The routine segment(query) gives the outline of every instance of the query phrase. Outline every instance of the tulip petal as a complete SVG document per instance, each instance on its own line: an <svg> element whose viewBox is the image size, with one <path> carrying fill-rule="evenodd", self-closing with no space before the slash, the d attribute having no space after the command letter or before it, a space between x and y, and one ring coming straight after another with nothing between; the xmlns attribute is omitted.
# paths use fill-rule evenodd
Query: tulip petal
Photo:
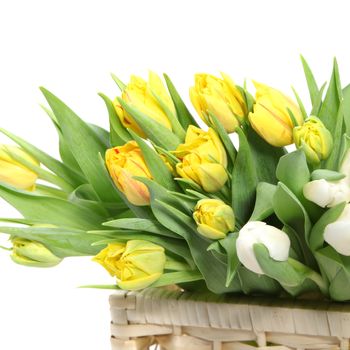
<svg viewBox="0 0 350 350"><path fill-rule="evenodd" d="M226 237L226 234L214 228L204 224L199 224L197 227L198 232L202 235L210 239L221 239Z"/></svg>
<svg viewBox="0 0 350 350"><path fill-rule="evenodd" d="M264 273L257 260L254 251L254 246L257 242L263 244L267 249L271 258L277 261L285 261L288 259L290 246L290 240L287 234L280 230L263 222L257 221L253 221L247 223L240 231L236 243L237 255L242 264L248 269L258 274L262 274Z"/></svg>
<svg viewBox="0 0 350 350"><path fill-rule="evenodd" d="M346 256L350 256L350 221L339 220L326 226L324 234L324 240L331 246L339 253Z"/></svg>
<svg viewBox="0 0 350 350"><path fill-rule="evenodd" d="M210 193L214 193L218 191L223 187L226 182L228 178L225 168L221 164L209 163L204 163L199 166L197 172L200 182L200 183L204 190Z"/></svg>

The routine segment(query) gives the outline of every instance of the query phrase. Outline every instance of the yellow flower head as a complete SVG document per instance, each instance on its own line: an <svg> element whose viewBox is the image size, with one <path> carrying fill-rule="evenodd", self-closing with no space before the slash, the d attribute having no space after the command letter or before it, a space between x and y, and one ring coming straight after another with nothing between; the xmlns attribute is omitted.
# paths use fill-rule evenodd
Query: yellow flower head
<svg viewBox="0 0 350 350"><path fill-rule="evenodd" d="M254 105L254 110L249 115L249 120L252 126L257 133L270 144L277 147L282 147L293 143L293 122L288 110L289 109L294 116L299 126L303 123L303 118L300 110L296 104L288 97L277 90L262 84L254 82L256 89L256 101Z"/></svg>
<svg viewBox="0 0 350 350"><path fill-rule="evenodd" d="M28 190L35 190L35 183L38 177L38 175L26 167L18 161L12 158L10 154L11 153L35 165L39 165L38 161L29 155L19 147L7 145L0 145L0 182L3 182L13 186L19 189Z"/></svg>
<svg viewBox="0 0 350 350"><path fill-rule="evenodd" d="M298 149L301 148L303 149L306 155L307 159L311 164L315 165L319 164L321 160L327 159L332 149L333 143L333 139L331 134L327 128L324 125L321 120L314 116L312 116L307 119L303 125L294 128L293 132L295 145Z"/></svg>
<svg viewBox="0 0 350 350"><path fill-rule="evenodd" d="M208 115L208 111L215 115L222 124L227 132L234 132L247 114L247 107L244 99L240 91L228 75L222 73L222 79L208 74L195 74L195 86L190 88L190 97L193 105L204 122L207 122Z"/></svg>
<svg viewBox="0 0 350 350"><path fill-rule="evenodd" d="M190 126L187 131L186 136L185 143L178 146L178 148L173 153L182 161L176 164L176 170L179 176L183 178L192 180L203 188L206 192L217 192L222 188L227 180L226 165L227 167L227 158L225 150L218 136L214 130L210 128L208 131L204 131L194 126Z"/></svg>
<svg viewBox="0 0 350 350"><path fill-rule="evenodd" d="M170 130L172 129L171 124L166 114L161 105L154 95L156 95L169 110L172 114L176 115L176 111L173 102L159 76L150 70L149 74L149 78L148 82L141 78L136 76L131 76L129 84L125 88L122 93L122 99L149 117L153 119ZM122 124L127 128L129 128L142 137L146 137L144 133L134 120L132 116L125 112L117 99L115 99L114 104L117 114Z"/></svg>
<svg viewBox="0 0 350 350"><path fill-rule="evenodd" d="M226 205L223 201L215 199L203 199L198 202L193 213L193 217L197 225L197 229L200 234L208 238L213 239L220 239L225 237L227 233L232 232L235 227L235 218L233 210L230 206Z"/></svg>
<svg viewBox="0 0 350 350"><path fill-rule="evenodd" d="M143 177L151 179L152 177L146 164L140 149L135 141L131 141L122 146L115 147L106 151L106 163L109 173L118 189L125 194L126 198L133 204L139 206L148 205L150 201L150 195L147 187L142 183L132 178L135 176Z"/></svg>
<svg viewBox="0 0 350 350"><path fill-rule="evenodd" d="M48 249L42 244L38 242L28 240L23 238L16 237L12 239L13 247L12 253L11 257L14 262L23 265L33 267L51 267L56 265L60 263L62 259L61 259L56 256Z"/></svg>
<svg viewBox="0 0 350 350"><path fill-rule="evenodd" d="M166 257L164 250L161 246L145 241L139 240L129 240L126 244L116 243L111 243L96 256L93 260L99 263L113 276L117 277L119 287L126 290L133 290L144 289L156 281L163 274L164 266L165 268Z"/></svg>

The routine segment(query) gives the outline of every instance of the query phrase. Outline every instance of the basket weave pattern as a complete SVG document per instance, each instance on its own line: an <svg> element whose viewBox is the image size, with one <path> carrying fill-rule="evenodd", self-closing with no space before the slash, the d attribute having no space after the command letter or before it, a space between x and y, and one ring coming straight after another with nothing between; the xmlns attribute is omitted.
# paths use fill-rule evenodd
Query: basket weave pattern
<svg viewBox="0 0 350 350"><path fill-rule="evenodd" d="M111 329L112 336L111 341L113 350L144 350L155 344L159 345L162 350L247 350L251 349L298 350L327 350L350 350L350 305L308 301L296 301L261 298L207 296L158 288L145 290L141 292L130 292L118 291L110 297L111 314L112 318Z"/></svg>

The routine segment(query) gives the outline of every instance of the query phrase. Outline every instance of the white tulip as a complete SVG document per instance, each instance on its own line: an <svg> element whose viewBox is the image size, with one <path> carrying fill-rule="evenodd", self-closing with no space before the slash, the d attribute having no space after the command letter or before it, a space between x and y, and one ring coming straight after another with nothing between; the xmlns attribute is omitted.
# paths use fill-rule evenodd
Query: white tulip
<svg viewBox="0 0 350 350"><path fill-rule="evenodd" d="M332 207L342 202L350 202L350 188L345 178L338 181L331 182L324 179L316 180L310 182L304 185L303 192L305 198L313 202L321 207Z"/></svg>
<svg viewBox="0 0 350 350"><path fill-rule="evenodd" d="M346 256L350 256L350 203L344 209L344 210L338 219L334 222L326 226L324 234L324 240L331 246L339 253Z"/></svg>
<svg viewBox="0 0 350 350"><path fill-rule="evenodd" d="M267 249L271 258L278 261L285 261L288 259L290 246L290 240L287 234L280 230L261 221L253 221L247 223L240 231L236 243L237 256L242 264L248 269L258 274L264 274L255 256L253 248L254 244L259 243L263 244Z"/></svg>

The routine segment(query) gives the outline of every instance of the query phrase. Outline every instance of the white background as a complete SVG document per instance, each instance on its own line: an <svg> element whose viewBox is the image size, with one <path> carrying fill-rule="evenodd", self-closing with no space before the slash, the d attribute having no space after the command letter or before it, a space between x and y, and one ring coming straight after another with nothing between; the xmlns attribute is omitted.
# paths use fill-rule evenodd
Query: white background
<svg viewBox="0 0 350 350"><path fill-rule="evenodd" d="M337 56L344 83L350 82L350 53L349 49L350 29L347 1L295 1L248 0L234 1L162 1L144 0L114 1L18 0L0 1L0 126L26 138L52 155L57 156L57 140L54 129L37 104L44 102L37 87L43 85L53 91L87 121L107 127L107 116L104 105L96 92L103 91L112 98L118 91L108 74L113 71L126 81L131 73L146 74L148 69L168 73L188 101L188 88L192 83L194 73L201 71L213 73L228 72L238 84L245 78L261 81L290 93L290 85L294 85L306 102L308 98L298 55L303 53L316 73L320 84L329 78L333 55ZM109 326L108 291L77 289L79 285L112 282L104 270L88 259L68 259L56 268L46 270L25 268L12 263L6 251L0 251L0 349L9 350L31 349L40 350L102 350L109 349ZM16 212L0 200L0 217L16 216Z"/></svg>

